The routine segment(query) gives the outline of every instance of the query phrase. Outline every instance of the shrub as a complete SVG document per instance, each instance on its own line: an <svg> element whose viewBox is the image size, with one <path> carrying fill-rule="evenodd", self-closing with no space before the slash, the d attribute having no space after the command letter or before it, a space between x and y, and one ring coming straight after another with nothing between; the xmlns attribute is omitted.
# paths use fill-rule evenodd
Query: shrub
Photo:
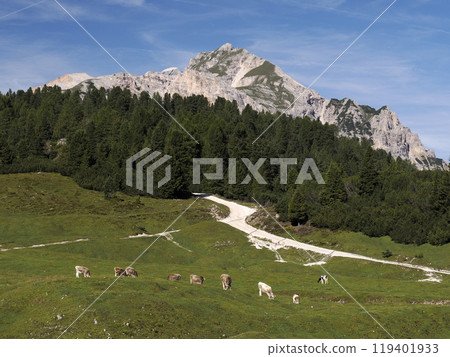
<svg viewBox="0 0 450 357"><path fill-rule="evenodd" d="M386 249L386 250L382 252L382 257L384 258L388 258L392 256L392 252L388 249Z"/></svg>

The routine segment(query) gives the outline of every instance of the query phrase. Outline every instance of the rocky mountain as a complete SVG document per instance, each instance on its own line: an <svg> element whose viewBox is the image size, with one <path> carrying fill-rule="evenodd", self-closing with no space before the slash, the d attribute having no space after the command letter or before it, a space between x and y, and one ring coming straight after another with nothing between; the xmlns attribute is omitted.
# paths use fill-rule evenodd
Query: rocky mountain
<svg viewBox="0 0 450 357"><path fill-rule="evenodd" d="M167 93L187 96L195 94L202 95L213 101L219 96L231 101L235 100L241 110L248 104L258 111L282 112L294 116L308 116L337 126L342 136L368 139L376 149L383 149L396 157L408 159L420 169L444 168L448 165L441 159L436 158L434 152L424 147L417 134L401 124L396 114L386 106L377 110L365 105L361 105L350 99L327 99L321 96L317 92L302 85L287 75L277 66L264 59L252 54L244 49L235 48L227 43L214 51L199 53L196 57L191 59L185 70L181 71L175 67L168 68L161 72L148 72L143 75L134 75L123 73L97 77L91 77L84 73L71 74L63 76L49 83L49 86L57 85L64 89L77 88L83 91L91 84L98 88L103 87L108 90L116 86L127 88L134 93L148 91L151 95L157 92L161 94Z"/></svg>

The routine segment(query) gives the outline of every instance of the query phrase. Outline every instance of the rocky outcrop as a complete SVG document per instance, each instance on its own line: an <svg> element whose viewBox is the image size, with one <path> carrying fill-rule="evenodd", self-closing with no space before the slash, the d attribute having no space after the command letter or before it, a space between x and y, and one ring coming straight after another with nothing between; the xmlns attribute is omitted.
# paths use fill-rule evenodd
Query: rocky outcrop
<svg viewBox="0 0 450 357"><path fill-rule="evenodd" d="M92 77L86 73L74 73L72 74L67 74L60 77L46 84L49 87L58 86L63 90L71 89L80 83L87 80L91 79ZM33 88L33 92L34 91L38 88L43 88L44 86L45 85L41 85L41 86Z"/></svg>
<svg viewBox="0 0 450 357"><path fill-rule="evenodd" d="M143 76L121 73L93 78L86 74L70 74L59 78L47 85L57 85L64 89L77 88L84 92L91 83L98 88L103 87L108 90L116 86L129 89L133 93L147 92L151 94L158 93L180 94L181 96L202 95L212 102L219 96L231 101L235 100L241 110L247 105L251 105L255 110L285 113L294 117L308 116L337 126L341 136L369 139L374 147L390 152L392 156L410 160L420 169L444 168L447 164L442 160L436 158L434 152L424 147L418 136L400 123L396 114L387 107L383 107L377 110L368 106L360 105L351 99L345 98L341 100L323 98L317 92L302 85L287 75L277 66L262 58L256 56L244 49L235 48L229 42L214 51L199 53L196 57L192 58L184 72L173 66L160 72L147 72Z"/></svg>

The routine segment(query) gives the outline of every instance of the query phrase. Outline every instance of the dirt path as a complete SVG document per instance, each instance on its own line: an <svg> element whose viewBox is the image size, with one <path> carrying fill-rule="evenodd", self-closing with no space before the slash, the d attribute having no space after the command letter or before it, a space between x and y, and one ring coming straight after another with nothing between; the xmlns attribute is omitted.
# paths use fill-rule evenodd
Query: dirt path
<svg viewBox="0 0 450 357"><path fill-rule="evenodd" d="M169 231L155 234L151 234L143 233L135 235L131 235L127 237L121 238L119 239L129 239L144 238L151 237L169 235L167 234L179 232L181 230L171 230L173 231Z"/></svg>
<svg viewBox="0 0 450 357"><path fill-rule="evenodd" d="M173 231L169 231L155 234L151 234L143 233L136 235L131 235L127 237L120 239L130 239L143 238L159 236L163 237L168 241L172 243L178 247L192 253L192 250L186 248L173 239L173 236L170 234L173 233L180 232L180 230L171 230Z"/></svg>
<svg viewBox="0 0 450 357"><path fill-rule="evenodd" d="M61 245L74 243L81 242L89 241L89 239L87 238L82 238L84 239L80 239L69 241L64 241L48 243L38 244L33 245L24 247L18 247L6 248L0 249L0 252L3 252L13 250L28 249L33 248L37 248L50 246L55 245Z"/></svg>
<svg viewBox="0 0 450 357"><path fill-rule="evenodd" d="M292 247L297 249L301 249L325 255L327 259L334 257L340 257L364 260L385 264L395 265L414 269L418 269L430 273L437 273L450 275L450 271L431 268L425 266L415 265L407 263L396 262L373 258L357 254L323 248L308 244L295 241L295 240L275 235L265 231L257 229L246 222L247 217L256 212L255 209L241 205L231 201L208 195L198 194L207 199L226 206L230 209L230 215L220 221L240 230L249 235L249 239L256 238L261 238L269 241L263 246L274 251L281 248L287 248ZM325 264L321 260L320 262L306 264L304 265Z"/></svg>

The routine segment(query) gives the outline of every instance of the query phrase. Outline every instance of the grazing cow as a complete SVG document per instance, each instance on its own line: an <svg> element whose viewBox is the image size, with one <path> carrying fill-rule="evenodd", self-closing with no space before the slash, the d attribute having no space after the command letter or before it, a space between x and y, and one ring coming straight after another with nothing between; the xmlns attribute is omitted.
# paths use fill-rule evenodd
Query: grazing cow
<svg viewBox="0 0 450 357"><path fill-rule="evenodd" d="M317 282L319 283L320 282L322 284L328 284L328 279L327 275L324 275L320 276L320 277Z"/></svg>
<svg viewBox="0 0 450 357"><path fill-rule="evenodd" d="M90 277L90 273L89 269L83 266L75 266L76 274L76 278L79 278L79 274L83 274L84 276L89 278Z"/></svg>
<svg viewBox="0 0 450 357"><path fill-rule="evenodd" d="M202 285L204 280L205 280L202 276L194 275L196 274L191 274L190 277L190 284L195 284Z"/></svg>
<svg viewBox="0 0 450 357"><path fill-rule="evenodd" d="M135 269L131 267L127 267L125 270L126 277L127 276L132 276L134 278L138 277L138 273L137 272Z"/></svg>
<svg viewBox="0 0 450 357"><path fill-rule="evenodd" d="M169 280L179 280L181 279L181 275L179 274L169 274L167 278Z"/></svg>
<svg viewBox="0 0 450 357"><path fill-rule="evenodd" d="M259 291L259 295L262 296L262 293L266 293L267 294L269 299L274 299L275 297L275 296L272 291L272 288L268 285L262 282L259 282L258 285Z"/></svg>
<svg viewBox="0 0 450 357"><path fill-rule="evenodd" d="M231 285L232 281L231 277L227 274L222 274L221 276L222 286L223 284L223 289L226 290L231 289Z"/></svg>
<svg viewBox="0 0 450 357"><path fill-rule="evenodd" d="M294 294L293 297L293 303L295 304L299 304L300 299L299 296L300 295Z"/></svg>
<svg viewBox="0 0 450 357"><path fill-rule="evenodd" d="M115 267L114 270L115 273L115 277L123 276L127 276L127 275L124 269L123 269L119 267Z"/></svg>

